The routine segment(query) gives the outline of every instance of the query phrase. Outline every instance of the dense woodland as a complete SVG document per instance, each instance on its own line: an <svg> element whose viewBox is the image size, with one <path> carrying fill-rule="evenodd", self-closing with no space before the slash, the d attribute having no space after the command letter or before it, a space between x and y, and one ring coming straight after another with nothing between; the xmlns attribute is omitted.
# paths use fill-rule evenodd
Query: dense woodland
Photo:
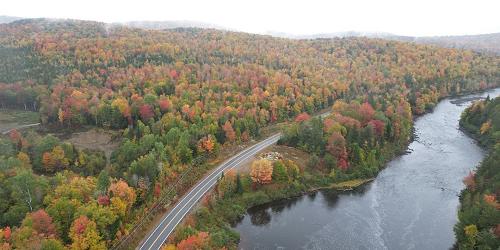
<svg viewBox="0 0 500 250"><path fill-rule="evenodd" d="M370 97L371 102L379 108L374 109L369 102L360 103L355 101L348 103L338 99L333 106L332 114L324 119L314 118L308 122L297 122L286 129L280 143L299 148L312 154L309 165L314 166L320 165L329 173L333 180L339 181L358 178L370 178L375 176L384 165L384 163L405 148L411 137L412 121L412 116L410 104L402 99L398 100L383 99L383 104L379 104ZM430 106L437 102L437 96L430 96Z"/></svg>
<svg viewBox="0 0 500 250"><path fill-rule="evenodd" d="M317 117L312 118L306 113L299 114L293 123L286 128L283 136L279 143L298 148L311 154L305 165L299 165L291 159L279 159L272 161L265 159L257 160L252 164L250 173L227 173L220 180L214 193L206 197L203 202L203 207L199 209L178 228L172 243L176 243L176 247L191 246L202 246L212 249L224 246L236 250L239 238L237 233L229 226L244 217L246 209L275 200L299 195L320 188L331 188L336 183L342 184L351 181L355 186L370 180L384 167L386 161L405 148L409 140L411 130L412 118L410 105L406 102L396 101L387 105L388 112L377 111L367 102L361 103L354 101L348 103L338 100L333 104L332 113L324 119ZM271 216L265 213L251 216L253 224L266 225ZM171 249L174 245L166 245L165 249Z"/></svg>
<svg viewBox="0 0 500 250"><path fill-rule="evenodd" d="M485 147L489 150L489 154L482 162L475 172L471 172L464 180L466 187L462 192L460 196L461 205L458 215L459 221L455 227L458 247L462 249L498 249L500 246L500 204L497 199L500 193L500 96L492 100L489 97L485 100L476 102L463 112L460 122L461 127L478 139L481 145Z"/></svg>
<svg viewBox="0 0 500 250"><path fill-rule="evenodd" d="M376 39L359 38L292 40L242 33L203 29L179 29L160 31L148 31L84 21L32 19L0 25L0 107L39 111L44 126L59 129L92 126L122 130L123 140L108 163L102 152L76 149L71 145L49 135L21 134L16 131L0 141L0 213L1 241L3 248L82 249L106 249L126 234L142 212L147 210L165 189L173 185L195 159L206 159L208 155L216 155L221 146L235 144L258 137L263 127L281 121L297 121L286 132L284 142L314 154L318 162L328 170L328 178L346 179L373 176L382 165L384 157L389 157L409 140L413 114L421 114L431 109L441 97L497 86L500 78L500 57L471 52ZM309 114L333 105L333 114L324 119L309 119ZM201 174L210 167L203 165L196 174Z"/></svg>

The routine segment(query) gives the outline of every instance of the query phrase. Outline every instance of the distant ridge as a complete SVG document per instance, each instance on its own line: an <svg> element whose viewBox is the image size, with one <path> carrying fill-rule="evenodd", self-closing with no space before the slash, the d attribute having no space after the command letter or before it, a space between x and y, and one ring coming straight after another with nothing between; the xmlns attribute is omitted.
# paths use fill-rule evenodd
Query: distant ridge
<svg viewBox="0 0 500 250"><path fill-rule="evenodd" d="M327 38L360 37L376 38L408 42L413 42L421 44L430 44L443 47L462 49L468 49L481 52L500 54L500 33L483 34L475 35L443 36L426 36L422 37L404 36L382 32L371 32L347 31L346 32L322 33L307 35L296 35L279 32L267 32L266 34L268 35L285 38L298 39L316 39Z"/></svg>
<svg viewBox="0 0 500 250"><path fill-rule="evenodd" d="M491 52L500 55L500 33L492 33L490 34L471 35L455 36L446 36L424 37L415 37L413 41L417 43L433 44L438 46L454 48L463 49L469 49L481 52Z"/></svg>
<svg viewBox="0 0 500 250"><path fill-rule="evenodd" d="M310 39L331 38L354 37L364 37L375 38L398 37L405 37L403 36L399 36L394 34L383 32L372 32L350 31L339 32L327 33L321 33L306 35L295 35L287 33L279 32L269 31L264 34L273 36L285 38L300 39Z"/></svg>
<svg viewBox="0 0 500 250"><path fill-rule="evenodd" d="M8 23L18 20L23 19L25 18L19 17L10 16L0 15L0 24L7 23Z"/></svg>
<svg viewBox="0 0 500 250"><path fill-rule="evenodd" d="M174 20L170 21L134 21L119 23L112 23L115 24L120 24L131 27L136 28L148 29L153 30L171 29L178 28L204 28L224 30L231 30L227 28L222 26L209 23L195 21L183 20Z"/></svg>
<svg viewBox="0 0 500 250"><path fill-rule="evenodd" d="M277 37L293 39L325 39L351 37L362 37L375 38L408 42L414 42L420 44L429 44L442 47L473 50L477 52L492 53L500 55L500 33L483 34L475 35L443 36L427 36L421 37L407 36L403 36L385 32L373 32L351 31L327 33L321 33L306 35L297 35L283 32L269 31L261 34ZM230 31L238 31L238 30L210 23L196 21L182 20L172 20L170 21L136 21L108 23L112 26L118 26L122 25L128 27L153 30L158 30L184 28L216 29ZM0 24L9 23L23 19L30 20L31 18L8 16L4 15L0 17ZM68 19L41 18L42 20L63 21Z"/></svg>

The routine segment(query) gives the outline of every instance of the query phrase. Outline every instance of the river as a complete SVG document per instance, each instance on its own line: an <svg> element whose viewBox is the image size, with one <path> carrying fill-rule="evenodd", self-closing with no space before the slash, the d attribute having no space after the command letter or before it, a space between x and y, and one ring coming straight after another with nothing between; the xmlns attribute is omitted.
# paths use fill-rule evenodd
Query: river
<svg viewBox="0 0 500 250"><path fill-rule="evenodd" d="M488 94L492 97L500 95L500 88L481 93L441 100L433 112L417 118L415 122L416 139L409 145L409 153L395 158L382 170L374 181L352 192L342 193L326 190L292 199L274 202L249 209L243 220L233 227L240 233L241 239L239 249L450 249L455 241L453 227L457 220L458 195L464 187L462 180L484 157L485 153L473 140L459 130L458 120L462 111L470 104L471 100L484 97Z"/></svg>

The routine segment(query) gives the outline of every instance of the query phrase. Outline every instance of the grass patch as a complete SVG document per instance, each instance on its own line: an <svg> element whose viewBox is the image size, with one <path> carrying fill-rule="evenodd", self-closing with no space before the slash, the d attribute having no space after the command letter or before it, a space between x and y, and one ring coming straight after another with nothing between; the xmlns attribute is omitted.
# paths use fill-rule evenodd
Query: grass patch
<svg viewBox="0 0 500 250"><path fill-rule="evenodd" d="M39 122L39 113L30 111L16 110L5 109L1 109L0 112L0 131L6 131L21 125L30 124Z"/></svg>
<svg viewBox="0 0 500 250"><path fill-rule="evenodd" d="M35 123L39 122L39 114L38 112L28 111L19 110L1 109L0 112L0 122L6 122L27 123Z"/></svg>
<svg viewBox="0 0 500 250"><path fill-rule="evenodd" d="M368 178L370 179L355 179L341 182L337 183L333 183L330 187L337 190L352 190L364 184L373 180L375 180L372 178Z"/></svg>

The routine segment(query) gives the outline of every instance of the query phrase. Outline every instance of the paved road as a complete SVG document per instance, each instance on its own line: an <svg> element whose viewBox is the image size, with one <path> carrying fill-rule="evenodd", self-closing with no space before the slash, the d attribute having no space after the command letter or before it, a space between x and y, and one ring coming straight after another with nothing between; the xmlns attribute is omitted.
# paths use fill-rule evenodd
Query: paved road
<svg viewBox="0 0 500 250"><path fill-rule="evenodd" d="M161 221L154 230L149 233L144 241L140 245L137 249L144 250L155 250L159 249L173 231L177 225L181 222L184 217L203 196L208 191L215 185L220 177L222 172L238 166L246 160L252 157L265 148L276 143L282 135L278 133L252 146L245 149L220 165L209 175L199 182L191 191L184 195L174 208L164 215Z"/></svg>

